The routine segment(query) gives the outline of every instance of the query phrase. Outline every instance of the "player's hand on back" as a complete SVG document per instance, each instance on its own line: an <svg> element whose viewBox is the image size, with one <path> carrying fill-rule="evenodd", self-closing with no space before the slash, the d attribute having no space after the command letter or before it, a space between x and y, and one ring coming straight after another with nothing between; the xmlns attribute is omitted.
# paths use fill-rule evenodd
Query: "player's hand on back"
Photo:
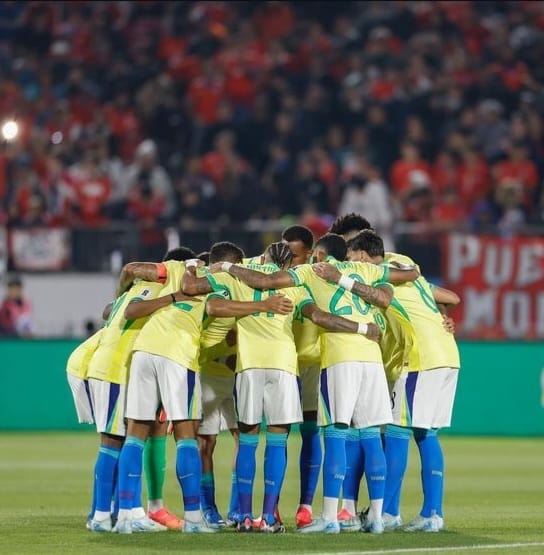
<svg viewBox="0 0 544 555"><path fill-rule="evenodd" d="M313 270L320 278L330 282L337 283L341 276L341 273L332 265L326 262L322 262L311 265Z"/></svg>
<svg viewBox="0 0 544 555"><path fill-rule="evenodd" d="M222 272L224 271L222 267L223 262L219 261L221 262L216 262L210 265L209 269L209 273L217 273Z"/></svg>
<svg viewBox="0 0 544 555"><path fill-rule="evenodd" d="M266 312L269 312L278 314L283 315L289 314L293 309L293 304L288 298L281 294L276 294L268 297L263 303Z"/></svg>
<svg viewBox="0 0 544 555"><path fill-rule="evenodd" d="M366 338L373 341L379 342L381 338L381 330L379 326L373 323L368 323L367 325L368 327L367 332L365 335Z"/></svg>

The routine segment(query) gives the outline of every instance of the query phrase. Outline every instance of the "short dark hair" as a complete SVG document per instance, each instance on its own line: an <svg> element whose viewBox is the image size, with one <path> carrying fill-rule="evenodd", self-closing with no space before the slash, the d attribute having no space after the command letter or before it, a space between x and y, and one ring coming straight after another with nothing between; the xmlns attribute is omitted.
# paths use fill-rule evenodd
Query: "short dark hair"
<svg viewBox="0 0 544 555"><path fill-rule="evenodd" d="M329 230L330 233L334 233L340 235L345 235L353 231L360 231L373 228L367 219L355 213L351 213L338 218L334 221Z"/></svg>
<svg viewBox="0 0 544 555"><path fill-rule="evenodd" d="M289 247L286 243L280 242L276 242L271 244L267 247L266 252L274 264L275 264L281 268L290 263L293 257L293 254Z"/></svg>
<svg viewBox="0 0 544 555"><path fill-rule="evenodd" d="M347 248L351 250L358 251L363 250L371 257L384 257L385 253L383 241L381 237L371 230L364 230L347 243Z"/></svg>
<svg viewBox="0 0 544 555"><path fill-rule="evenodd" d="M183 246L172 249L167 252L163 258L163 261L174 260L179 261L183 261L191 259L196 257L195 252L191 249Z"/></svg>
<svg viewBox="0 0 544 555"><path fill-rule="evenodd" d="M197 258L201 260L207 265L209 265L209 258L210 254L209 251L203 251L197 255Z"/></svg>
<svg viewBox="0 0 544 555"><path fill-rule="evenodd" d="M314 241L314 237L312 231L308 227L301 225L293 225L284 229L282 233L282 240L288 242L299 241L303 243L306 248L312 249Z"/></svg>
<svg viewBox="0 0 544 555"><path fill-rule="evenodd" d="M242 249L232 242L225 241L221 242L217 242L211 247L209 255L209 263L211 264L222 261L228 261L234 263L241 263L244 257L244 253Z"/></svg>
<svg viewBox="0 0 544 555"><path fill-rule="evenodd" d="M345 260L347 252L346 240L338 234L331 233L327 233L317 240L315 247L321 247L326 251L328 255L333 257L338 260L341 261Z"/></svg>

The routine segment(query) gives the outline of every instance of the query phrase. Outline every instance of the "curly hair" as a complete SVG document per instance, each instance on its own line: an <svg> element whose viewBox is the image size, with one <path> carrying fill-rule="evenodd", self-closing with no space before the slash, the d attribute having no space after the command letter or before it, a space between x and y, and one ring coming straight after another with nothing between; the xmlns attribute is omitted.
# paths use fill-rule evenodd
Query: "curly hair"
<svg viewBox="0 0 544 555"><path fill-rule="evenodd" d="M329 230L330 233L334 233L340 235L346 235L351 232L356 231L356 232L368 229L374 230L373 228L367 219L355 213L351 213L338 218L334 221Z"/></svg>

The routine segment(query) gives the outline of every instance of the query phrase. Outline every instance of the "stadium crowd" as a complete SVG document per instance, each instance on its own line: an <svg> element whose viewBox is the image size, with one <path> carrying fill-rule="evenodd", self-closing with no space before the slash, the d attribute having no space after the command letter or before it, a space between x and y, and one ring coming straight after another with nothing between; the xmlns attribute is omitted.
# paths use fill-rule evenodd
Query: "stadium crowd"
<svg viewBox="0 0 544 555"><path fill-rule="evenodd" d="M189 226L201 221L239 222L293 215L321 236L335 215L354 211L369 217L386 240L394 221L435 222L446 228L467 225L476 230L495 224L507 232L524 224L544 222L543 169L543 94L544 8L541 2L149 2L3 2L0 6L0 114L19 123L19 137L0 146L0 223L10 226L63 225L102 226L112 221L131 220L147 226L159 222Z"/></svg>

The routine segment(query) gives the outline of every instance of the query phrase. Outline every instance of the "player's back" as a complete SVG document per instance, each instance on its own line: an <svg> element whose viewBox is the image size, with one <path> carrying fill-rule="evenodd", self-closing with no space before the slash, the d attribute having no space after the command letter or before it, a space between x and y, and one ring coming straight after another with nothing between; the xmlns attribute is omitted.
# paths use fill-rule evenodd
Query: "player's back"
<svg viewBox="0 0 544 555"><path fill-rule="evenodd" d="M432 287L423 276L413 282L409 282L395 287L395 295L390 306L386 312L387 321L395 320L406 335L405 341L407 346L411 345L405 365L405 369L410 371L425 370L441 367L459 368L459 353L454 336L444 328L443 317L438 308L433 296ZM387 263L396 262L407 265L413 265L413 261L406 256L389 253L386 259Z"/></svg>
<svg viewBox="0 0 544 555"><path fill-rule="evenodd" d="M313 270L310 264L305 264L288 270L297 285L303 285L308 289L319 308L327 312L344 317L359 323L375 323L384 328L385 321L379 309L339 286L326 281L318 277ZM342 362L362 361L369 362L382 362L382 357L379 345L363 336L356 334L321 331L321 348L322 366L326 367ZM385 269L371 264L359 262L342 262L332 259L327 261L334 265L342 274L369 285L383 284L386 273Z"/></svg>
<svg viewBox="0 0 544 555"><path fill-rule="evenodd" d="M102 327L80 344L70 355L68 359L66 369L67 373L83 379L87 377L89 363L99 344L103 329Z"/></svg>
<svg viewBox="0 0 544 555"><path fill-rule="evenodd" d="M185 367L194 370L198 369L199 344L205 305L204 298L195 296L194 300L189 300L173 303L158 310L151 315L138 336L133 347L133 351L142 351L170 358ZM183 276L186 267L184 262L170 260L164 263L167 269L167 277L164 285L160 292L161 296L172 294L180 290Z"/></svg>
<svg viewBox="0 0 544 555"><path fill-rule="evenodd" d="M291 287L283 289L279 292L292 302L295 310L287 315L260 312L237 318L238 348L237 371L249 368L279 368L293 373L297 373L297 358L292 327L296 309L300 310L304 304L313 301L302 288ZM228 298L238 301L251 301L258 302L278 293L274 290L255 290L228 274L220 273L209 277L210 282L217 293L223 289L228 290ZM270 274L280 270L275 264L255 265L248 264L248 268Z"/></svg>

